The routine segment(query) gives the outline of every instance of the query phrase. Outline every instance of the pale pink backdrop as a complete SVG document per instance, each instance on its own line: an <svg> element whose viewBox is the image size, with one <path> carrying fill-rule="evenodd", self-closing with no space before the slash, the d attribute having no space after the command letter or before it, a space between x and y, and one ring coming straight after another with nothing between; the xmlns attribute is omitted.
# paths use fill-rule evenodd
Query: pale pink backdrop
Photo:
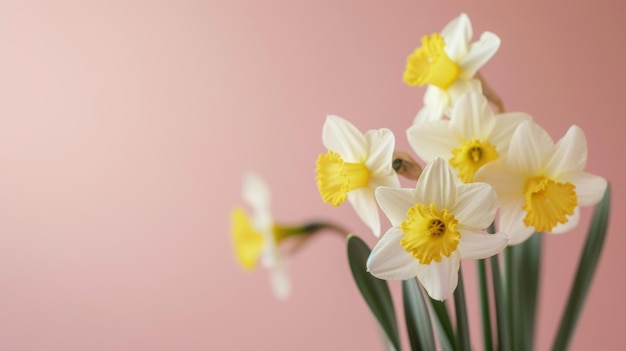
<svg viewBox="0 0 626 351"><path fill-rule="evenodd" d="M475 36L488 29L502 37L501 49L482 72L503 98L508 110L529 112L558 139L572 123L583 127L589 142L588 171L606 176L613 184L613 212L606 247L571 350L612 349L623 344L625 239L624 136L626 2L620 1L211 1L57 1L1 1L0 11L0 350L381 350L380 334L348 271L343 238L323 232L289 262L294 296L284 303L273 298L265 272L242 273L233 258L229 235L229 218L232 207L242 204L240 184L243 173L252 169L265 178L273 190L275 218L288 222L317 218L337 220L372 243L376 242L348 205L335 210L321 202L314 181L314 161L322 151L321 127L327 113L351 119L362 130L387 126L395 132L399 150L411 151L403 135L420 105L423 89L408 88L401 79L406 57L418 44L421 36L437 31L463 11L474 23ZM566 235L546 237L537 350L548 350L559 320L591 211L585 208L580 228ZM465 265L474 349L482 349L472 262ZM391 283L399 312L399 284Z"/></svg>

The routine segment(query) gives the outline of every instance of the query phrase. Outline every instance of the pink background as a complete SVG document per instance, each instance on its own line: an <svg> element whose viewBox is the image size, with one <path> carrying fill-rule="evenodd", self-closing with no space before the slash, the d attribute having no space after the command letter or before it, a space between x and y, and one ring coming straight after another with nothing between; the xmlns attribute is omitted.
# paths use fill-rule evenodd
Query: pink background
<svg viewBox="0 0 626 351"><path fill-rule="evenodd" d="M314 180L315 158L322 152L321 129L326 114L336 114L351 120L362 130L384 127L394 130L399 150L411 151L403 134L420 106L423 89L406 87L401 79L406 57L419 44L420 36L437 31L461 12L469 13L476 36L488 29L502 37L501 49L482 71L504 100L508 110L529 112L557 139L574 123L584 128L589 142L588 171L605 176L613 183L613 215L604 253L571 350L611 349L623 344L625 238L624 197L624 107L626 3L622 1L335 1L1 1L0 14L0 350L382 350L377 329L349 274L343 239L327 232L320 235L289 262L294 294L286 303L274 300L264 271L245 274L234 261L229 236L229 218L232 207L242 204L240 185L243 172L254 170L266 179L273 191L275 218L287 222L321 218L337 220L372 244L376 242L348 205L335 210L321 202ZM537 349L548 350L562 310L592 210L585 208L580 228L566 235L546 237ZM473 326L479 325L473 262L464 265ZM479 328L472 328L474 349L482 348ZM399 310L399 283L391 283Z"/></svg>

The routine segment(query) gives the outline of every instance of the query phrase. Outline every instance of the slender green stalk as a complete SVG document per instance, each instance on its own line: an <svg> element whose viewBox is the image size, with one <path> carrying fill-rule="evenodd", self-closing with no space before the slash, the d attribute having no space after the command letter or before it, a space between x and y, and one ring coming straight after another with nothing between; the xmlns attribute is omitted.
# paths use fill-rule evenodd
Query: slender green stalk
<svg viewBox="0 0 626 351"><path fill-rule="evenodd" d="M366 266L366 261L371 252L365 241L354 235L347 236L347 253L349 265L354 279L358 288L371 311L378 321L381 328L396 351L400 351L401 347L396 317L391 294L386 281L376 278L367 271Z"/></svg>
<svg viewBox="0 0 626 351"><path fill-rule="evenodd" d="M481 315L483 339L484 351L493 351L493 341L491 321L490 302L487 278L486 265L486 259L477 260L477 267L479 282L479 291L481 307Z"/></svg>
<svg viewBox="0 0 626 351"><path fill-rule="evenodd" d="M516 335L514 327L515 320L514 301L515 282L514 275L514 254L513 247L509 246L503 251L505 270L504 280L505 302L505 306L507 313L506 327L509 335L509 344L506 350L517 351L515 348L517 344Z"/></svg>
<svg viewBox="0 0 626 351"><path fill-rule="evenodd" d="M527 288L522 285L522 279L524 267L524 253L523 248L527 243L517 245L508 248L506 253L509 257L506 263L511 265L507 269L507 274L511 274L507 278L508 282L507 286L509 290L508 295L510 299L509 301L510 311L509 317L513 351L521 351L526 350L523 323L524 310L529 307L524 305L524 298Z"/></svg>
<svg viewBox="0 0 626 351"><path fill-rule="evenodd" d="M405 317L408 335L412 351L428 351L436 349L433 331L427 304L424 296L425 292L420 287L416 278L402 281L402 287Z"/></svg>
<svg viewBox="0 0 626 351"><path fill-rule="evenodd" d="M539 284L541 260L541 252L543 233L535 233L525 242L521 246L521 254L519 258L520 264L519 273L521 292L521 298L520 305L523 306L521 313L521 319L523 339L522 342L523 350L533 350L534 343L535 325Z"/></svg>
<svg viewBox="0 0 626 351"><path fill-rule="evenodd" d="M498 351L506 351L511 350L509 333L507 308L505 300L504 287L501 274L499 258L497 255L490 258L492 278L496 316L498 343Z"/></svg>
<svg viewBox="0 0 626 351"><path fill-rule="evenodd" d="M471 347L470 342L469 328L467 316L467 312L463 280L462 269L459 267L458 278L458 284L454 294L455 310L457 326L457 348L461 351L470 351Z"/></svg>
<svg viewBox="0 0 626 351"><path fill-rule="evenodd" d="M430 298L432 310L435 314L438 328L438 334L440 341L441 346L444 351L453 350L453 351L457 350L454 332L447 308L444 302L436 300Z"/></svg>
<svg viewBox="0 0 626 351"><path fill-rule="evenodd" d="M597 264L601 255L606 234L610 209L610 197L611 189L608 185L602 200L595 209L592 222L588 232L586 241L569 297L552 350L559 351L567 349L581 312L595 272Z"/></svg>

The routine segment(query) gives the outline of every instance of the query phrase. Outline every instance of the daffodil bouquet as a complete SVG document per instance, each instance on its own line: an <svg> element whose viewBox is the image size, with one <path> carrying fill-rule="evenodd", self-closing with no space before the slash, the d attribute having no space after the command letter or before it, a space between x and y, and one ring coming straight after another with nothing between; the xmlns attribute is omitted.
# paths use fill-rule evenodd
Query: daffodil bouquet
<svg viewBox="0 0 626 351"><path fill-rule="evenodd" d="M357 285L393 349L400 350L398 327L387 280L402 280L405 320L412 350L461 350L470 350L466 305L460 259L477 260L484 350L531 350L533 346L542 239L543 233L565 233L579 224L580 206L599 205L595 211L569 299L553 347L554 351L567 348L601 253L607 227L610 189L605 179L584 171L587 159L587 143L582 129L574 125L556 142L529 114L505 111L502 101L478 71L499 49L500 41L497 35L485 31L478 41L472 42L472 27L467 15L461 14L439 32L422 38L421 45L407 59L404 81L410 86L427 86L421 107L406 134L410 146L425 166L421 166L409 153L396 151L394 133L384 128L363 133L349 121L337 116L328 116L322 129L322 140L327 152L320 155L316 161L317 185L323 201L337 207L347 200L379 241L371 250L359 237L334 224L319 222L293 226L278 225L269 213L269 191L258 177L250 176L244 182L244 196L255 212L250 219L242 208L233 214L233 237L239 262L246 268L254 268L259 261L270 269L274 289L278 297L288 297L289 289L280 246L289 239L303 239L321 230L333 230L347 235L348 260ZM382 236L379 209L387 216L391 225ZM416 182L413 188L401 188L398 175ZM452 298L455 310L453 323L445 302ZM491 309L495 309L495 326L491 321Z"/></svg>

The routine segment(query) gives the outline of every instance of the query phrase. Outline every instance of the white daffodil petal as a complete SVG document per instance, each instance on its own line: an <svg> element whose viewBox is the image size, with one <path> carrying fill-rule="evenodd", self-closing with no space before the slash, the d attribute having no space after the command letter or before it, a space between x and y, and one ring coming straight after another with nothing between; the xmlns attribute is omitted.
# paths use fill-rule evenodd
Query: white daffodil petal
<svg viewBox="0 0 626 351"><path fill-rule="evenodd" d="M288 298L291 294L291 283L285 266L282 262L278 265L277 265L269 270L270 279L270 283L272 287L273 292L276 298L280 300L284 300Z"/></svg>
<svg viewBox="0 0 626 351"><path fill-rule="evenodd" d="M375 196L381 208L391 222L393 226L399 226L403 221L407 219L407 210L418 203L416 200L416 190L413 189L382 187L378 187L375 192Z"/></svg>
<svg viewBox="0 0 626 351"><path fill-rule="evenodd" d="M507 153L512 136L515 130L519 125L522 122L526 120L531 121L532 117L525 113L510 112L508 113L498 114L495 118L496 122L495 126L490 135L490 143L495 146L499 154L502 155Z"/></svg>
<svg viewBox="0 0 626 351"><path fill-rule="evenodd" d="M377 202L374 195L374 191L370 188L366 187L353 190L348 193L348 200L354 208L356 213L361 219L372 231L376 237L380 237L380 221Z"/></svg>
<svg viewBox="0 0 626 351"><path fill-rule="evenodd" d="M447 91L451 105L453 105L459 98L465 94L470 92L475 93L482 94L482 86L481 82L477 79L470 79L466 80L462 79L457 79L453 84L448 87Z"/></svg>
<svg viewBox="0 0 626 351"><path fill-rule="evenodd" d="M356 127L346 120L340 117L328 115L322 131L322 137L323 143L326 148L339 154L345 162L364 162L367 154L367 145L365 137Z"/></svg>
<svg viewBox="0 0 626 351"><path fill-rule="evenodd" d="M242 194L243 198L254 210L258 210L260 208L265 208L269 207L270 202L271 198L270 192L268 187L265 183L257 174L250 173L245 175L243 181L243 189Z"/></svg>
<svg viewBox="0 0 626 351"><path fill-rule="evenodd" d="M567 222L565 223L560 223L549 232L555 234L560 234L565 233L571 230L578 225L580 218L580 208L578 205L574 210L574 211L573 215L565 217L567 218Z"/></svg>
<svg viewBox="0 0 626 351"><path fill-rule="evenodd" d="M468 46L473 34L471 23L469 17L464 13L462 13L450 22L441 30L440 34L444 39L446 45L444 49L450 58L455 61L462 59L467 53L469 49Z"/></svg>
<svg viewBox="0 0 626 351"><path fill-rule="evenodd" d="M522 210L523 198L519 198L506 201L501 200L500 207L499 223L498 229L508 234L510 240L509 245L516 245L523 242L529 238L535 231L533 227L527 227L523 221L527 213Z"/></svg>
<svg viewBox="0 0 626 351"><path fill-rule="evenodd" d="M536 123L529 121L523 121L514 132L512 137L508 153L508 163L518 170L522 171L528 175L539 174L542 170L543 166L548 154L552 151L554 144L548 133Z"/></svg>
<svg viewBox="0 0 626 351"><path fill-rule="evenodd" d="M249 173L244 177L242 194L245 201L253 208L253 212L251 216L251 220L254 227L259 231L267 238L271 238L272 236L273 217L270 208L270 203L271 197L269 188L266 184L257 174Z"/></svg>
<svg viewBox="0 0 626 351"><path fill-rule="evenodd" d="M466 79L472 78L476 73L497 51L500 45L500 39L496 34L489 32L484 32L481 36L479 40L471 44L467 55L459 63L461 70L461 78Z"/></svg>
<svg viewBox="0 0 626 351"><path fill-rule="evenodd" d="M460 97L453 105L451 114L450 123L451 128L460 132L466 140L470 140L475 137L481 140L486 139L491 133L496 123L492 109L490 108L488 100L481 94L473 92L468 92Z"/></svg>
<svg viewBox="0 0 626 351"><path fill-rule="evenodd" d="M423 106L417 114L413 122L414 124L431 121L440 120L447 110L449 106L449 98L447 92L433 85L429 85L426 89L423 99Z"/></svg>
<svg viewBox="0 0 626 351"><path fill-rule="evenodd" d="M569 182L575 185L575 190L578 200L578 205L586 206L595 205L602 199L607 187L607 182L605 178L584 172L577 172L565 176L559 180Z"/></svg>
<svg viewBox="0 0 626 351"><path fill-rule="evenodd" d="M500 252L506 247L509 242L509 238L505 233L501 232L494 234L489 234L483 231L477 231L465 228L459 228L461 235L461 239L458 246L459 251L462 259L482 259L490 257Z"/></svg>
<svg viewBox="0 0 626 351"><path fill-rule="evenodd" d="M416 276L416 267L419 263L415 258L405 251L399 241L405 236L398 227L392 227L379 241L372 250L367 261L367 269L371 274L380 279L393 280L404 280L412 278Z"/></svg>
<svg viewBox="0 0 626 351"><path fill-rule="evenodd" d="M476 229L483 229L488 227L493 221L497 212L498 199L495 190L489 185L485 183L471 183L467 184L463 184L458 187L456 205L450 211L454 216L462 225Z"/></svg>
<svg viewBox="0 0 626 351"><path fill-rule="evenodd" d="M431 298L442 301L451 296L456 288L458 283L458 274L460 263L460 255L458 250L453 252L448 258L444 257L441 262L434 262L434 261L427 265L418 264L417 277Z"/></svg>
<svg viewBox="0 0 626 351"><path fill-rule="evenodd" d="M559 140L555 146L554 151L546 165L546 174L557 177L561 174L570 172L581 171L585 168L587 160L587 144L585 136L583 132L579 127L574 125L568 129L567 133Z"/></svg>
<svg viewBox="0 0 626 351"><path fill-rule="evenodd" d="M425 162L429 162L438 157L448 159L453 156L451 150L458 147L459 141L454 132L449 126L449 121L445 120L440 120L414 124L406 130L408 142L416 154Z"/></svg>
<svg viewBox="0 0 626 351"><path fill-rule="evenodd" d="M507 163L502 159L498 159L485 165L478 170L474 177L474 181L487 183L494 187L495 190L499 199L523 198L526 180L523 176L507 165Z"/></svg>
<svg viewBox="0 0 626 351"><path fill-rule="evenodd" d="M386 187L400 188L400 182L396 173L393 170L389 175L385 176L381 176L376 178L371 178L369 182L369 186L372 191L381 186Z"/></svg>
<svg viewBox="0 0 626 351"><path fill-rule="evenodd" d="M365 164L372 174L373 177L387 175L392 172L392 165L395 140L393 133L389 129L383 128L376 130L371 130L365 133L365 137L368 149L368 157Z"/></svg>
<svg viewBox="0 0 626 351"><path fill-rule="evenodd" d="M451 208L456 203L457 195L457 185L456 180L451 172L447 163L443 158L436 158L428 164L427 164L416 184L417 196L418 203L429 204L434 204L439 209Z"/></svg>
<svg viewBox="0 0 626 351"><path fill-rule="evenodd" d="M261 265L266 268L270 268L275 267L281 264L283 260L282 255L276 244L273 234L271 237L265 237L265 243L262 254L261 259Z"/></svg>

